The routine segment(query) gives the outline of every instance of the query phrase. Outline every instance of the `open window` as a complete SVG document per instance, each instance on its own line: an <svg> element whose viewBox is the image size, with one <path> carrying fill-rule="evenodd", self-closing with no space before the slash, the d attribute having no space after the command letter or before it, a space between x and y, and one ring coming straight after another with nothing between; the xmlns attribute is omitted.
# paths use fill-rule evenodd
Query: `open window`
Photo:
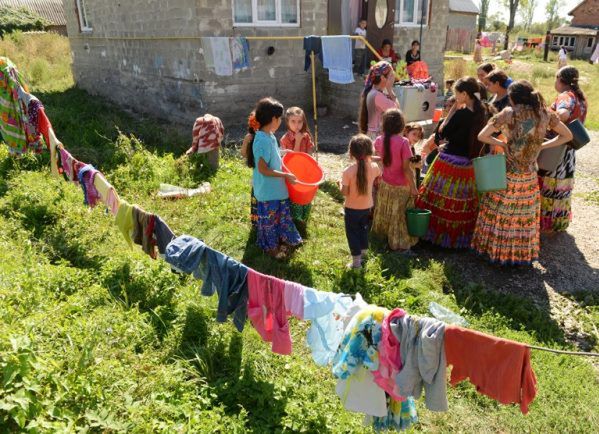
<svg viewBox="0 0 599 434"><path fill-rule="evenodd" d="M76 8L79 21L80 32L90 32L93 30L88 15L86 7L86 2L89 0L76 0Z"/></svg>
<svg viewBox="0 0 599 434"><path fill-rule="evenodd" d="M251 26L254 27L299 27L300 21L300 4L299 0L232 0L233 6L233 23L235 27Z"/></svg>

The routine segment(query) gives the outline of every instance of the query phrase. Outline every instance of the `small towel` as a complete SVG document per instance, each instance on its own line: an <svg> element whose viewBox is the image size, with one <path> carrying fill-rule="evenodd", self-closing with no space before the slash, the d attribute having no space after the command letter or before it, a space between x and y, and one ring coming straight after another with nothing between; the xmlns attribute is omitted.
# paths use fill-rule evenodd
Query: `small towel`
<svg viewBox="0 0 599 434"><path fill-rule="evenodd" d="M321 37L322 42L323 62L323 67L329 69L329 81L340 84L349 84L354 82L352 69L353 63L353 55L351 38L345 34L340 36L325 36Z"/></svg>

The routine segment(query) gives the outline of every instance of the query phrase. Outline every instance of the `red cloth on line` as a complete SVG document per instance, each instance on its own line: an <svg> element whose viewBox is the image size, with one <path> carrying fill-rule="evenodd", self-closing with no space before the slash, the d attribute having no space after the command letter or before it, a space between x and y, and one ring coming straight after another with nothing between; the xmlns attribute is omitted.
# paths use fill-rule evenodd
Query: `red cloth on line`
<svg viewBox="0 0 599 434"><path fill-rule="evenodd" d="M45 113L43 106L38 109L38 125L37 129L44 137L47 148L50 149L49 129L51 126L51 124Z"/></svg>
<svg viewBox="0 0 599 434"><path fill-rule="evenodd" d="M536 378L530 362L530 349L521 343L499 338L476 331L456 326L447 326L445 332L445 349L447 360L447 365L453 365L449 382L454 385L466 379L476 386L478 392L488 396L503 404L519 403L523 414L528 413L528 405L534 400L536 393Z"/></svg>
<svg viewBox="0 0 599 434"><path fill-rule="evenodd" d="M287 310L285 304L285 282L272 276L265 275L251 269L249 269L247 278L249 295L248 306L248 316L252 324L264 341L272 343L272 351L279 354L288 355L292 353L292 343L287 316Z"/></svg>

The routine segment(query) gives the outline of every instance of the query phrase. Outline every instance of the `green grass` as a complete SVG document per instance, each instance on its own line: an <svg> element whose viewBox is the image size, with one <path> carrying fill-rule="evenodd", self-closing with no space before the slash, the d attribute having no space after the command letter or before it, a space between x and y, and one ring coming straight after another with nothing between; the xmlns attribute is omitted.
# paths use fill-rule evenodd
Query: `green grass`
<svg viewBox="0 0 599 434"><path fill-rule="evenodd" d="M79 187L50 177L45 158L12 159L3 144L0 148L0 420L0 432L73 432L86 428L91 432L370 432L362 426L362 417L344 410L334 392L335 381L328 369L315 367L304 344L306 324L292 321L294 352L290 357L275 356L249 324L241 335L229 324L215 323L216 299L199 296L201 282L172 273L163 261L152 261L137 248L129 249L110 218L101 208L90 210L83 205ZM348 293L360 292L367 301L390 308L400 306L414 314L426 315L429 302L434 300L465 316L476 329L525 342L570 349L560 325L526 299L492 292L466 281L446 264L417 258L411 260L386 252L376 239L365 272L345 271L344 266L348 255L337 191L329 184L318 193L306 242L289 261L274 261L256 248L248 220L250 172L235 152L228 151L217 174L208 170L200 156L190 160L179 157L186 144L179 133L149 120L134 120L106 102L71 88L40 94L60 138L79 157L97 165L117 187L122 197L162 216L178 234L190 233L260 271L325 290ZM503 406L479 394L467 382L449 390L450 411L445 414L430 413L419 403L420 424L413 430L427 432L596 432L599 428L599 382L593 366L585 359L534 352L532 362L539 381L539 392L528 416L521 415L517 407ZM212 193L178 201L161 201L154 194L160 182L191 185L210 179ZM593 309L598 302L583 294L580 302Z"/></svg>
<svg viewBox="0 0 599 434"><path fill-rule="evenodd" d="M513 64L508 64L503 61L492 61L504 70L514 79L528 79L536 89L540 91L548 105L552 103L557 94L554 87L557 61L555 53L550 53L549 62L543 62L541 57L535 51L532 50L515 55ZM599 130L599 108L593 103L599 99L599 87L595 84L599 79L599 68L584 61L578 60L569 60L568 64L576 67L580 73L580 86L586 96L589 103L589 107L585 125L588 129ZM447 79L451 78L455 79L465 75L476 76L476 66L473 62L459 59L445 60L445 75Z"/></svg>

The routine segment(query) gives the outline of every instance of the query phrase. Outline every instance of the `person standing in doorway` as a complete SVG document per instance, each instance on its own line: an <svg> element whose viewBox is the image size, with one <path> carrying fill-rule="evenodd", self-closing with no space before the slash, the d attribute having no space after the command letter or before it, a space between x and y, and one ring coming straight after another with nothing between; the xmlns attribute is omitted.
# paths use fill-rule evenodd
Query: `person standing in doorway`
<svg viewBox="0 0 599 434"><path fill-rule="evenodd" d="M362 76L365 72L368 58L366 50L366 46L363 41L359 39L355 41L354 54L354 72ZM367 21L363 19L359 21L358 26L354 31L354 35L359 36L366 38L367 34Z"/></svg>

